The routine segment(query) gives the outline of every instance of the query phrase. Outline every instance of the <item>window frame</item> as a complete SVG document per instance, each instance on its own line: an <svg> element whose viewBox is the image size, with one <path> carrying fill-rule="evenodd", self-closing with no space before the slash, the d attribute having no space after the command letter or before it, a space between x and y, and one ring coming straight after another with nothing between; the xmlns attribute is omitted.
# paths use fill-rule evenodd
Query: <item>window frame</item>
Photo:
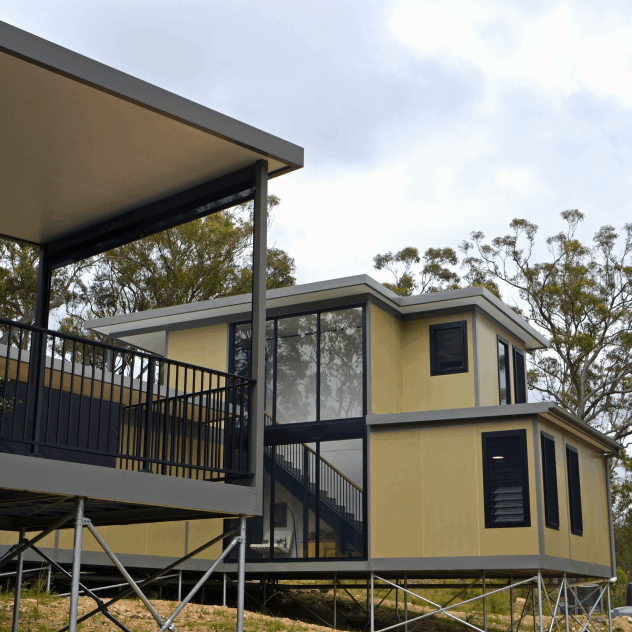
<svg viewBox="0 0 632 632"><path fill-rule="evenodd" d="M512 347L513 380L514 396L515 403L528 403L528 392L526 380L527 380L527 372L526 353L512 344ZM524 380L522 386L524 389L524 402L518 402L518 374L516 370L517 363L516 362L516 356L521 356L524 368Z"/></svg>
<svg viewBox="0 0 632 632"><path fill-rule="evenodd" d="M446 323L440 323L429 325L430 372L430 376L435 376L462 373L467 373L469 370L469 355L467 335L467 320L461 321L454 321ZM463 358L463 362L461 368L448 370L437 370L436 365L436 339L435 332L444 330L460 328L462 337L462 347L464 351Z"/></svg>
<svg viewBox="0 0 632 632"><path fill-rule="evenodd" d="M313 309L302 309L294 311L281 311L267 317L266 322L274 322L273 347L273 406L272 417L276 419L277 369L277 324L279 319L316 315L317 319L316 420L265 427L265 445L272 445L296 442L312 442L330 434L324 429L329 425L332 435L332 440L359 438L366 432L366 418L368 407L368 378L369 370L367 364L367 326L368 314L367 303L353 303ZM356 417L320 420L320 314L346 310L361 308L362 346L362 414ZM234 373L235 351L235 327L242 325L252 325L252 320L237 320L228 324L228 373ZM346 421L346 429L332 427ZM324 430L327 434L323 435Z"/></svg>
<svg viewBox="0 0 632 632"><path fill-rule="evenodd" d="M555 456L555 437L545 431L541 431L540 450L541 450L542 470L543 499L544 505L545 527L559 531L560 526L559 513L559 491L557 483L557 464ZM549 504L548 489L549 491L548 478L550 472L546 472L548 463L545 450L545 441L551 441L553 444L554 455L553 456L553 465L555 492L555 503L557 507L557 522L551 519L549 512Z"/></svg>
<svg viewBox="0 0 632 632"><path fill-rule="evenodd" d="M483 491L485 522L485 528L526 528L531 527L530 496L528 464L527 433L526 429L518 429L505 431L485 432L481 433L482 439L483 483ZM487 442L487 438L499 438L517 435L520 439L520 449L522 457L521 471L524 499L523 503L524 520L519 523L514 523L496 524L492 523L491 504L491 499L489 482L489 464Z"/></svg>
<svg viewBox="0 0 632 632"><path fill-rule="evenodd" d="M499 405L510 405L512 402L512 391L511 358L512 354L510 350L511 349L511 345L508 340L497 334L497 347L496 351L497 353L498 375L499 399ZM500 382L501 374L500 359L498 351L498 347L500 344L504 345L506 349L506 365L505 370L506 392L506 397L507 401L503 403L501 400L501 393Z"/></svg>
<svg viewBox="0 0 632 632"><path fill-rule="evenodd" d="M581 474L579 464L579 452L577 448L567 443L565 452L566 456L567 484L569 508L569 527L572 535L583 536L583 512L581 498ZM575 501L574 496L573 474L571 470L572 465L569 457L570 453L575 453L577 460L577 498L579 506L579 513L580 523L579 527L575 524L574 515L574 505Z"/></svg>

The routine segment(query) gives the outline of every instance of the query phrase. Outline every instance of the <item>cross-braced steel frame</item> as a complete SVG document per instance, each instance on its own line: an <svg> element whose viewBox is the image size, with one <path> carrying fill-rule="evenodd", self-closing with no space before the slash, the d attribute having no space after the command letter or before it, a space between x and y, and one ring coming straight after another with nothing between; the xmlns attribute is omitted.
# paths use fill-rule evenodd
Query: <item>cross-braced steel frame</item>
<svg viewBox="0 0 632 632"><path fill-rule="evenodd" d="M392 630L401 630L405 632L412 632L425 620L434 616L443 615L457 621L478 632L488 632L487 599L491 595L508 591L511 607L510 624L504 632L520 632L521 625L525 619L532 617L533 632L566 632L570 632L571 619L579 626L579 632L597 632L595 611L605 596L607 600L606 612L609 632L612 632L612 616L610 604L610 580L570 581L565 574L555 583L547 583L539 570L536 575L515 581L511 577L508 583L500 586L486 583L485 574L468 585L443 585L447 588L463 587L460 592L443 605L437 603L410 589L405 575L403 585L370 573L369 619L371 632L386 632ZM396 608L396 623L379 629L375 628L375 613L388 594L375 606L375 588L395 590L397 595L401 589L404 595L404 617L399 621L399 609ZM482 600L483 608L483 624L482 628L465 619L462 612L457 614L453 611L459 607ZM427 604L432 610L409 619L408 599L409 595ZM519 617L515 618L514 605L514 590L520 586L528 591ZM455 603L455 600L469 589L478 585L482 588L482 594ZM577 593L577 586L593 586L592 592L580 599ZM593 604L587 611L583 602L592 597ZM585 617L585 621L581 621L578 617ZM414 587L423 589L424 585Z"/></svg>
<svg viewBox="0 0 632 632"><path fill-rule="evenodd" d="M236 624L236 632L243 632L244 606L246 515L239 515L239 528L223 533L139 583L134 580L88 518L84 517L85 497L76 497L74 510L29 540L26 536L24 529L21 530L18 543L9 549L0 560L0 567L15 559L17 564L12 632L18 632L24 552L29 549L43 559L46 563L71 581L70 600L68 624L60 629L59 632L77 632L77 625L100 613L124 632L131 631L109 611L109 607L118 601L134 593L138 596L156 622L158 632L177 631L174 622L176 618L202 587L217 567L226 557L234 547L238 545L237 617ZM166 620L158 613L144 592L147 587L158 581L171 571L215 544L235 535L220 555ZM88 530L130 586L105 603L98 595L80 582L82 539L84 527ZM36 546L38 541L74 519L74 540L72 566L72 572L68 572ZM78 614L78 602L80 591L95 600L96 608L81 617Z"/></svg>

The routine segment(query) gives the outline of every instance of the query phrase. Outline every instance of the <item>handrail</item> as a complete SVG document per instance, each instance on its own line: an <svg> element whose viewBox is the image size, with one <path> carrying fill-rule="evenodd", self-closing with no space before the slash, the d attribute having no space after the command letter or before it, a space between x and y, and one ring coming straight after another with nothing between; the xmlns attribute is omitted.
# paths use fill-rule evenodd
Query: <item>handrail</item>
<svg viewBox="0 0 632 632"><path fill-rule="evenodd" d="M363 489L360 487L326 459L320 455L320 460L326 464L344 479L358 490L363 493ZM283 425L279 421L274 419L267 411L264 411L264 415L270 419L277 425ZM304 443L301 443L302 446L308 449L312 454L316 455L316 451L308 445Z"/></svg>

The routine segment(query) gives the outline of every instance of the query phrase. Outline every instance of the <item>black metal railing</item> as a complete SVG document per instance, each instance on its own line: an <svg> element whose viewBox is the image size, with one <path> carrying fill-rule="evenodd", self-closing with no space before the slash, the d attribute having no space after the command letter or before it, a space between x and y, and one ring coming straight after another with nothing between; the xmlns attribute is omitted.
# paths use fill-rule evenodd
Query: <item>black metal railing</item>
<svg viewBox="0 0 632 632"><path fill-rule="evenodd" d="M253 380L75 336L0 319L0 451L167 475L207 480L223 480L250 476L248 410Z"/></svg>

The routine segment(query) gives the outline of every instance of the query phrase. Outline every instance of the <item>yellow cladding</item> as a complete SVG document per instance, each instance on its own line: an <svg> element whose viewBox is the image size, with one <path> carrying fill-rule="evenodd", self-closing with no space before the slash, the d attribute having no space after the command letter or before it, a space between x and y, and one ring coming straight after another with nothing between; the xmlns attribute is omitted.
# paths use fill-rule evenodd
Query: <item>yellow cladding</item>
<svg viewBox="0 0 632 632"><path fill-rule="evenodd" d="M530 423L509 421L478 425L455 425L372 432L370 436L370 514L371 555L376 558L513 555L537 555L538 549L532 431ZM531 527L485 529L482 470L482 431L527 428L531 521Z"/></svg>
<svg viewBox="0 0 632 632"><path fill-rule="evenodd" d="M540 422L540 428L555 438L560 529L545 528L545 551L547 555L570 557L575 560L609 566L611 562L610 535L606 485L606 475L603 452L581 441L577 436L551 424ZM566 443L578 450L580 474L580 486L582 506L583 536L573 535L570 531L566 461Z"/></svg>
<svg viewBox="0 0 632 632"><path fill-rule="evenodd" d="M227 323L170 332L168 336L168 358L203 367L225 372L227 368Z"/></svg>
<svg viewBox="0 0 632 632"><path fill-rule="evenodd" d="M520 350L525 352L525 343L497 327L481 313L477 312L477 319L478 352L479 370L480 398L480 406L499 405L498 374L498 335ZM510 379L512 398L514 395L514 372L512 349L510 345Z"/></svg>
<svg viewBox="0 0 632 632"><path fill-rule="evenodd" d="M402 321L373 304L370 308L371 376L371 412L377 414L470 407L475 405L472 317L469 313L420 319L411 321ZM429 325L458 321L467 321L468 357L468 372L437 376L430 376Z"/></svg>

